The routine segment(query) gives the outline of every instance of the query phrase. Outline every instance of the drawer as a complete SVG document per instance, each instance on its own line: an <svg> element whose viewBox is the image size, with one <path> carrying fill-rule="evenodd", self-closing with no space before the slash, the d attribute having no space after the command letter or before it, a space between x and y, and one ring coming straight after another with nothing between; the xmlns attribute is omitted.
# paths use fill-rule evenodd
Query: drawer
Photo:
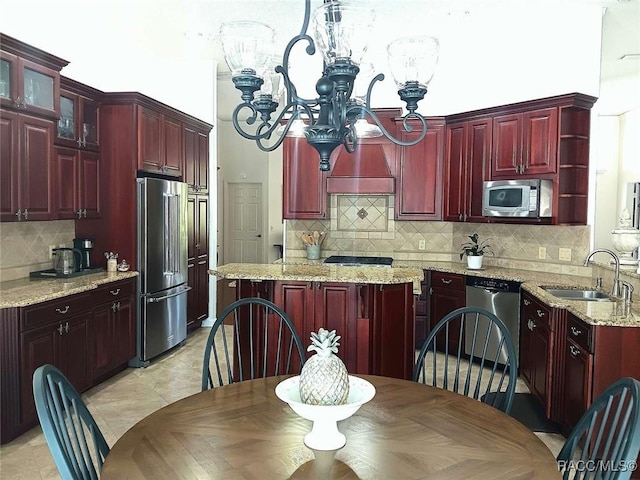
<svg viewBox="0 0 640 480"><path fill-rule="evenodd" d="M567 338L571 338L575 343L581 346L591 353L593 353L592 328L591 326L583 322L579 319L572 315L568 315L567 324Z"/></svg>
<svg viewBox="0 0 640 480"><path fill-rule="evenodd" d="M551 308L535 299L523 293L522 302L522 316L524 317L525 325L529 320L540 326L544 326L550 330L553 330L551 319L552 312Z"/></svg>
<svg viewBox="0 0 640 480"><path fill-rule="evenodd" d="M58 322L83 312L89 311L92 306L92 298L90 293L81 293L37 304L37 305L26 307L22 310L20 331L23 331L51 323Z"/></svg>
<svg viewBox="0 0 640 480"><path fill-rule="evenodd" d="M461 291L465 291L466 286L465 277L461 275L438 272L432 272L432 288L440 288L444 287L452 289Z"/></svg>
<svg viewBox="0 0 640 480"><path fill-rule="evenodd" d="M136 279L127 279L127 280L115 282L103 285L99 287L91 293L92 297L92 303L95 305L101 304L135 295L136 291Z"/></svg>

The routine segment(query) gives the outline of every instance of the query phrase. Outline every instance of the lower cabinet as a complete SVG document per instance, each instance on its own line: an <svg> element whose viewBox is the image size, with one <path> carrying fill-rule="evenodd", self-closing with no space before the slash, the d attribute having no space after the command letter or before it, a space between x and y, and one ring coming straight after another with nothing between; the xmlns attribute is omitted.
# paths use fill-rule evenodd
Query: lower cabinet
<svg viewBox="0 0 640 480"><path fill-rule="evenodd" d="M83 392L124 367L136 353L136 315L135 311L136 279L134 277L103 285L96 289L21 308L0 309L0 365L2 372L0 379L0 443L7 443L38 424L32 388L33 372L42 364L51 364L59 368L70 381L77 391Z"/></svg>
<svg viewBox="0 0 640 480"><path fill-rule="evenodd" d="M342 359L351 374L371 374L410 379L412 374L414 353L413 297L411 284L376 285L331 282L275 281L273 287L273 301L285 311L292 320L305 345L309 345L310 333L322 327L329 330L336 330L341 337L338 356ZM244 296L242 288L239 295Z"/></svg>
<svg viewBox="0 0 640 480"><path fill-rule="evenodd" d="M553 310L524 291L521 298L520 331L520 373L531 392L544 405L547 416L551 416L552 399L551 401L552 388L554 333Z"/></svg>
<svg viewBox="0 0 640 480"><path fill-rule="evenodd" d="M89 338L91 342L90 361L92 383L97 383L118 368L128 363L136 354L136 321L135 298L135 284L131 281L123 281L99 288L94 294L96 305L93 309L93 314L90 324Z"/></svg>
<svg viewBox="0 0 640 480"><path fill-rule="evenodd" d="M464 275L439 272L433 271L431 274L431 282L429 306L430 311L429 314L430 320L429 331L446 315L452 311L466 305L466 280ZM458 347L459 335L457 329L450 329L448 341L449 349L456 351ZM436 339L436 348L439 350L444 350L445 340L444 330Z"/></svg>
<svg viewBox="0 0 640 480"><path fill-rule="evenodd" d="M421 291L420 295L416 296L414 304L415 322L415 348L420 349L425 341L429 331L429 301L430 279L431 271L425 269L424 274L424 279L421 283Z"/></svg>

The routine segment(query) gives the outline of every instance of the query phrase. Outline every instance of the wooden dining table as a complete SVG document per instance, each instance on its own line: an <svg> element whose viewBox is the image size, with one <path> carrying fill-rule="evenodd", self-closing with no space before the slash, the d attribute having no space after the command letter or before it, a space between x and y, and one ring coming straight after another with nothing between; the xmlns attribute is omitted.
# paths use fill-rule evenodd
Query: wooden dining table
<svg viewBox="0 0 640 480"><path fill-rule="evenodd" d="M311 430L311 422L300 417L275 395L275 386L287 376L243 381L192 395L158 410L136 424L115 443L107 457L101 473L101 480L146 479L150 480L229 479L422 479L545 479L560 478L555 458L543 442L522 424L497 409L465 396L415 382L385 377L360 375L375 386L377 394L351 417L338 423L339 430L347 436L346 446L336 451L314 451L304 446L303 437Z"/></svg>

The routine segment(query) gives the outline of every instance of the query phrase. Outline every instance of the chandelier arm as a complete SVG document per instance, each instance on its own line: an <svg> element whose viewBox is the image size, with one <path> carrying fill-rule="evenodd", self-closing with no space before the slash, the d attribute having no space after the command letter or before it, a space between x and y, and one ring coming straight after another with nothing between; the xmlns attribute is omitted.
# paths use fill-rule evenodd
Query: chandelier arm
<svg viewBox="0 0 640 480"><path fill-rule="evenodd" d="M371 81L368 87L365 99L365 106L370 109L371 102L370 104L370 99L373 87L376 82L384 80L385 76L381 73L375 76Z"/></svg>
<svg viewBox="0 0 640 480"><path fill-rule="evenodd" d="M252 113L249 118L244 121L249 125L252 125L256 121L258 113L254 106L250 103L242 103L237 106L234 110L232 116L232 120L234 127L239 134L245 138L251 140L256 140L260 138L266 138L266 136L257 135L249 133L242 128L238 119L238 115L241 110L246 108L250 109Z"/></svg>
<svg viewBox="0 0 640 480"><path fill-rule="evenodd" d="M395 144L402 146L411 146L416 144L423 140L427 131L427 123L423 116L414 112L409 113L403 117L402 125L406 132L413 132L416 127L409 124L409 120L415 119L420 122L420 128L418 137L412 140L407 141L403 141L395 137L389 132L385 128L375 113L371 109L366 106L357 106L348 108L347 114L354 112L360 113L364 112L369 115L382 132L385 137Z"/></svg>
<svg viewBox="0 0 640 480"><path fill-rule="evenodd" d="M342 143L345 149L349 153L354 153L358 145L358 138L354 128L351 124L345 133L345 136Z"/></svg>

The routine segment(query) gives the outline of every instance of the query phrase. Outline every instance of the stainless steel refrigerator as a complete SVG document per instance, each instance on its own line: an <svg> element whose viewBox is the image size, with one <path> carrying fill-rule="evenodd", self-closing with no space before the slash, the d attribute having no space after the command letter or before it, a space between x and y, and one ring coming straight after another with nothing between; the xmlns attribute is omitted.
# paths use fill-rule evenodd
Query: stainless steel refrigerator
<svg viewBox="0 0 640 480"><path fill-rule="evenodd" d="M137 268L139 272L139 285L138 366L146 366L152 358L172 348L185 340L187 332L186 325L187 292L191 287L187 287L187 183L154 178L137 178Z"/></svg>

